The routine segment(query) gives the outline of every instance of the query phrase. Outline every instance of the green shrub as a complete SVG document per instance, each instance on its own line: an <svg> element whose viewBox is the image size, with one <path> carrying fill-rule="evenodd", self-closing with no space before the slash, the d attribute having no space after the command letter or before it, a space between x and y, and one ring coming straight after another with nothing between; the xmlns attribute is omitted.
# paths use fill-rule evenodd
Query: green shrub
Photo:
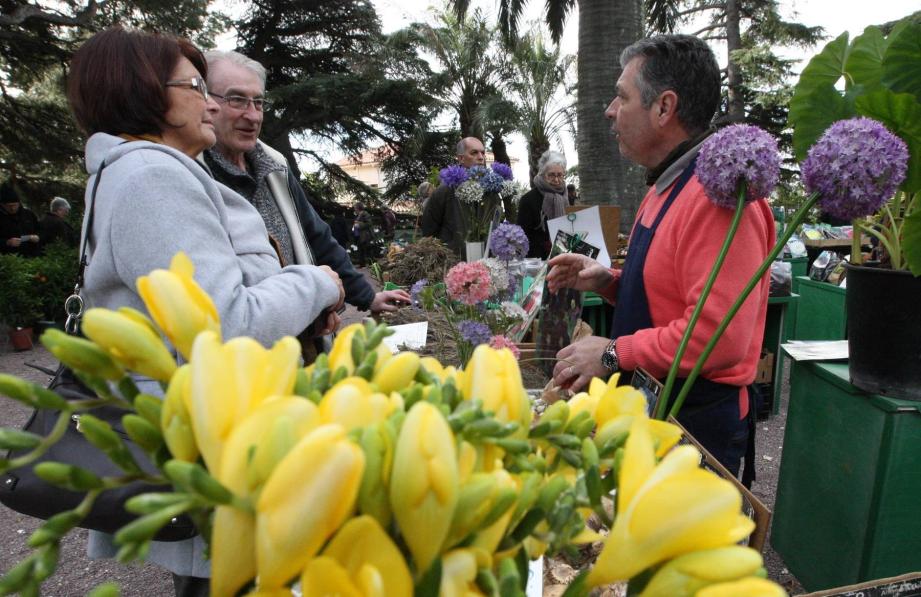
<svg viewBox="0 0 921 597"><path fill-rule="evenodd" d="M12 327L29 327L39 320L63 321L66 317L63 306L65 300L73 290L77 271L77 250L61 245L51 245L43 256L32 258L27 258L16 255L0 255L0 321Z"/></svg>

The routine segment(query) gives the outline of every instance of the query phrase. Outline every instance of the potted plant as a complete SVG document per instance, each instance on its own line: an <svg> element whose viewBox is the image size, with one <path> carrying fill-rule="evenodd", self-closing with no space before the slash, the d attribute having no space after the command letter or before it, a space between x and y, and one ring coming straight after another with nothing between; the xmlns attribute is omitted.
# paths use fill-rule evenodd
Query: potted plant
<svg viewBox="0 0 921 597"><path fill-rule="evenodd" d="M0 321L8 325L11 343L16 350L29 350L32 346L32 325L41 317L41 297L35 290L35 273L30 260L16 255L0 255L0 280L4 280L0 287Z"/></svg>
<svg viewBox="0 0 921 597"><path fill-rule="evenodd" d="M917 308L917 300L921 293L921 124L921 25L902 21L887 35L874 26L849 42L847 32L831 42L809 62L796 86L790 106L790 123L794 126L793 144L798 157L803 157L825 129L833 122L855 116L863 116L880 122L903 141L910 157L905 178L889 201L870 220L855 220L854 234L855 244L847 275L847 318L851 381L859 388L900 398L921 399L921 312ZM862 263L859 245L861 234L868 234L879 242L879 261Z"/></svg>

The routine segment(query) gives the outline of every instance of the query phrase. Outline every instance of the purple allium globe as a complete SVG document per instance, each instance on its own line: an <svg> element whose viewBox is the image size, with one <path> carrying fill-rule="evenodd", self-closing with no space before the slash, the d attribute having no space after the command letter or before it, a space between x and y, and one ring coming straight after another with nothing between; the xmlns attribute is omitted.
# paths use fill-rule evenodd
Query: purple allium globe
<svg viewBox="0 0 921 597"><path fill-rule="evenodd" d="M746 184L746 202L769 196L778 182L780 163L776 139L758 127L738 123L720 130L708 138L701 147L697 160L696 173L710 200L718 206L730 209L736 209L738 196L738 183L743 180Z"/></svg>
<svg viewBox="0 0 921 597"><path fill-rule="evenodd" d="M505 181L500 175L494 172L487 172L479 181L481 186L485 192L498 193L502 190L503 185Z"/></svg>
<svg viewBox="0 0 921 597"><path fill-rule="evenodd" d="M501 176L504 180L508 181L512 180L513 176L511 168L509 165L499 162L495 162L491 165L493 172Z"/></svg>
<svg viewBox="0 0 921 597"><path fill-rule="evenodd" d="M450 187L456 187L468 179L469 175L467 169L460 165L452 165L440 170L440 179L442 183Z"/></svg>
<svg viewBox="0 0 921 597"><path fill-rule="evenodd" d="M810 150L802 165L802 179L807 192L819 194L818 202L823 211L836 217L848 220L873 214L893 195L906 176L909 153L906 144L878 121L863 117L838 121L830 126Z"/></svg>
<svg viewBox="0 0 921 597"><path fill-rule="evenodd" d="M457 327L463 339L474 346L481 344L488 344L492 338L492 334L487 324L478 321L468 320L463 320L459 322Z"/></svg>
<svg viewBox="0 0 921 597"><path fill-rule="evenodd" d="M527 255L529 248L528 238L520 226L505 221L501 223L494 229L490 238L490 249L495 256L499 259L507 261L513 259L519 259Z"/></svg>

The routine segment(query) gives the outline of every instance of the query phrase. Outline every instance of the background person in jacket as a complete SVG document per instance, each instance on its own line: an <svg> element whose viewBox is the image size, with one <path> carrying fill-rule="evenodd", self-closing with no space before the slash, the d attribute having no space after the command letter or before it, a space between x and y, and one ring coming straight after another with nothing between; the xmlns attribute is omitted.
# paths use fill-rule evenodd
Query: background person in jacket
<svg viewBox="0 0 921 597"><path fill-rule="evenodd" d="M363 275L354 268L345 249L333 238L330 227L314 210L283 155L259 140L264 113L268 103L265 97L266 71L261 64L237 52L210 51L205 54L208 64L208 86L219 107L214 119L217 142L213 149L204 152L204 160L217 180L238 192L257 208L286 263L327 265L338 273L345 287L346 301L361 310L369 310L373 313L396 310L400 304L409 304L410 296L403 290L375 292ZM330 313L329 318L338 320L338 315Z"/></svg>
<svg viewBox="0 0 921 597"><path fill-rule="evenodd" d="M538 257L545 260L549 254L551 242L547 225L547 220L565 215L565 207L568 203L564 184L566 161L562 153L552 150L546 150L538 160L538 172L532 180L532 189L521 197L518 210L517 223L524 230L529 242L529 249L527 257Z"/></svg>
<svg viewBox="0 0 921 597"><path fill-rule="evenodd" d="M74 230L66 220L71 210L71 206L67 200L61 197L54 197L50 203L49 211L39 223L41 238L43 246L47 246L57 242L62 242L69 246L76 246L77 242L76 234Z"/></svg>
<svg viewBox="0 0 921 597"><path fill-rule="evenodd" d="M464 243L466 239L467 226L463 212L452 187L442 184L433 193L425 205L422 216L422 235L438 238L448 246L458 255L463 255ZM485 149L482 141L474 137L466 137L459 142L456 147L456 158L458 163L466 168L476 165L485 165Z"/></svg>
<svg viewBox="0 0 921 597"><path fill-rule="evenodd" d="M28 257L35 256L40 253L40 238L38 220L34 213L22 205L19 195L11 183L7 181L0 186L0 244L0 252L7 254L15 254Z"/></svg>
<svg viewBox="0 0 921 597"><path fill-rule="evenodd" d="M247 334L268 347L283 336L299 334L326 310L339 308L345 295L336 273L326 266L292 265L282 268L258 212L241 196L215 181L194 158L215 142L213 121L219 107L208 95L206 84L207 66L202 53L186 40L114 27L92 36L73 56L68 83L68 99L79 127L89 136L84 157L88 171L85 228L92 212L92 228L84 231L88 258L83 295L89 307L146 309L135 286L137 278L157 268L168 268L173 254L183 250L195 266L194 278L213 300L220 318L224 340ZM172 571L177 595L207 595L209 566L203 555L204 542L199 538L169 543L153 542L147 559ZM88 546L90 557L114 557L116 550L110 535L91 531ZM143 378L135 380L143 392L162 394L159 384Z"/></svg>

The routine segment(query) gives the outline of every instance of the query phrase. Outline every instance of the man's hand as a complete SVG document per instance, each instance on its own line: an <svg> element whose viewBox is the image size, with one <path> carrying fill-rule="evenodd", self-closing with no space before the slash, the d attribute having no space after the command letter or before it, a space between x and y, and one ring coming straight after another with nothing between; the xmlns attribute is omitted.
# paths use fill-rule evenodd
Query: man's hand
<svg viewBox="0 0 921 597"><path fill-rule="evenodd" d="M601 356L610 340L606 338L597 336L589 336L573 343L560 350L556 355L558 360L553 370L553 382L556 386L576 392L587 386L593 377L599 377L606 381L610 374L609 370L601 364Z"/></svg>
<svg viewBox="0 0 921 597"><path fill-rule="evenodd" d="M370 306L370 310L372 314L377 314L383 312L393 312L399 309L402 304L411 304L411 296L405 290L399 289L395 290L383 291L376 293L374 298Z"/></svg>
<svg viewBox="0 0 921 597"><path fill-rule="evenodd" d="M551 268L546 278L551 292L555 293L562 288L571 288L582 291L589 291L600 292L612 282L613 276L609 270L590 257L575 253L565 253L555 257L548 262Z"/></svg>
<svg viewBox="0 0 921 597"><path fill-rule="evenodd" d="M10 238L6 240L6 245L10 247L19 247L21 243L21 239L18 237L13 237L15 238Z"/></svg>
<svg viewBox="0 0 921 597"><path fill-rule="evenodd" d="M344 306L345 292L343 284L338 274L329 267L325 265L322 265L318 267L330 277L337 286L339 290L339 298L335 305L330 307L333 312L340 310Z"/></svg>

